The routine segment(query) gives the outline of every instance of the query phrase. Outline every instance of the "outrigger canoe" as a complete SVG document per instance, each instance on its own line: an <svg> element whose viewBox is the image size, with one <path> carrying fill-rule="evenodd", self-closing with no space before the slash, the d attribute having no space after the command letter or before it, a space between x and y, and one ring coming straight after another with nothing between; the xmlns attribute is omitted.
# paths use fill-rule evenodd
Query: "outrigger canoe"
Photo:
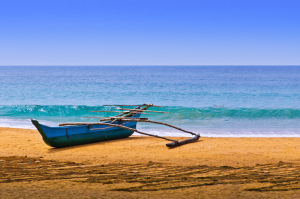
<svg viewBox="0 0 300 199"><path fill-rule="evenodd" d="M52 147L56 147L58 148L85 144L103 141L126 138L130 136L135 132L142 134L164 139L172 142L167 144L168 147L173 147L196 141L199 139L200 135L173 126L165 123L157 122L148 120L148 118L140 118L141 114L148 108L154 105L151 104L145 104L141 105L137 105L137 107L133 109L121 109L126 110L117 116L100 119L100 122L96 123L64 123L59 125L59 127L51 127L41 124L36 120L31 119L32 122L42 136L43 139L46 144ZM174 140L172 139L150 134L142 132L136 129L137 122L149 122L153 123L166 125L191 134L195 137L181 141ZM94 112L108 112L106 111L91 111ZM124 105L113 105L116 106L126 106ZM149 111L152 112L163 112L159 111Z"/></svg>

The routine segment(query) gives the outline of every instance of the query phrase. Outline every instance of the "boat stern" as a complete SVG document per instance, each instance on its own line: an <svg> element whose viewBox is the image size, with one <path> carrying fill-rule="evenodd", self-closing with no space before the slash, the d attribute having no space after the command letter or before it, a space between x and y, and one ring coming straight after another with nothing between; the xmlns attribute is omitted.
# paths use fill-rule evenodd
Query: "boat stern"
<svg viewBox="0 0 300 199"><path fill-rule="evenodd" d="M51 140L48 138L46 134L37 120L35 120L31 119L32 124L34 125L42 136L43 139L46 144L52 147L54 146L51 144Z"/></svg>

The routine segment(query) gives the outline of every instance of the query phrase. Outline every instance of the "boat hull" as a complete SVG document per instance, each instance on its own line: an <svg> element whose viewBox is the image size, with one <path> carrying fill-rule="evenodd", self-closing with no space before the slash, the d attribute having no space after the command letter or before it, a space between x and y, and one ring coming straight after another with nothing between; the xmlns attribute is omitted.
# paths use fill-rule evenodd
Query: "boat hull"
<svg viewBox="0 0 300 199"><path fill-rule="evenodd" d="M54 127L50 127L45 125L40 124L37 120L32 120L32 122L38 130L42 136L45 143L50 146L59 148L64 147L79 145L97 142L118 139L126 138L132 135L134 131L129 130L121 128L108 126L104 125L92 125L89 127L85 125L75 126ZM136 129L136 122L121 122L124 126ZM119 123L114 123L117 124Z"/></svg>

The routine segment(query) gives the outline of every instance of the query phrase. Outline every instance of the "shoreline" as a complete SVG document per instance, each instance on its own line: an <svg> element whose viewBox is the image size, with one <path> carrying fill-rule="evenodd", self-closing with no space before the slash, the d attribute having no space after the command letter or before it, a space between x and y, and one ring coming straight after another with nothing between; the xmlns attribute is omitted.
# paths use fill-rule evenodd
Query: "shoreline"
<svg viewBox="0 0 300 199"><path fill-rule="evenodd" d="M300 134L296 132L292 131L288 132L288 133L284 131L286 129L281 128L272 130L272 131L255 131L244 132L242 129L241 132L237 131L233 132L228 132L223 129L227 129L225 128L221 129L215 129L213 130L204 128L199 131L195 129L191 129L186 127L182 127L180 128L186 129L190 130L189 131L197 133L204 137L209 138L300 138ZM142 132L146 132L152 134L167 137L188 137L191 135L183 133L177 130L170 129L170 128L165 129L157 128L159 129L153 128L144 128L139 126L138 129L142 131ZM22 129L25 130L34 130L37 128L29 121L26 123L30 124L26 127L22 126L0 126L0 128ZM140 136L142 137L145 136L134 132L133 136ZM57 126L59 125L55 123L55 124L49 126L53 127ZM204 133L208 131L210 133ZM49 124L41 123L47 125Z"/></svg>
<svg viewBox="0 0 300 199"><path fill-rule="evenodd" d="M67 198L83 196L87 194L92 197L97 196L100 190L104 198L112 196L125 198L130 197L167 197L171 194L176 198L184 197L188 191L189 197L194 198L198 196L215 198L221 196L229 198L240 197L246 198L269 197L280 196L286 199L300 194L300 185L298 185L300 168L300 138L231 138L201 137L197 142L170 149L164 145L169 141L145 136L132 136L128 138L63 148L52 148L45 144L37 130L0 127L0 134L0 168L7 168L0 179L5 183L0 183L1 196L11 198L22 196L32 197L38 187L44 198L50 198L54 193L61 194ZM24 191L13 192L17 188L25 187ZM25 179L26 169L33 169ZM150 180L156 178L155 183ZM177 139L186 139L185 136ZM276 180L276 187L273 186Z"/></svg>

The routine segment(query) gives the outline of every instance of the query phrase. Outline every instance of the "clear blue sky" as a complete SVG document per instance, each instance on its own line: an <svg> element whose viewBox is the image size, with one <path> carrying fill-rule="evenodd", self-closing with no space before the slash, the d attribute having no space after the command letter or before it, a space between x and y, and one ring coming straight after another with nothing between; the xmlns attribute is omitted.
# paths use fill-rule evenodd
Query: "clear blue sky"
<svg viewBox="0 0 300 199"><path fill-rule="evenodd" d="M195 1L187 0L68 0L0 0L0 65L300 65L300 0L201 0Z"/></svg>

